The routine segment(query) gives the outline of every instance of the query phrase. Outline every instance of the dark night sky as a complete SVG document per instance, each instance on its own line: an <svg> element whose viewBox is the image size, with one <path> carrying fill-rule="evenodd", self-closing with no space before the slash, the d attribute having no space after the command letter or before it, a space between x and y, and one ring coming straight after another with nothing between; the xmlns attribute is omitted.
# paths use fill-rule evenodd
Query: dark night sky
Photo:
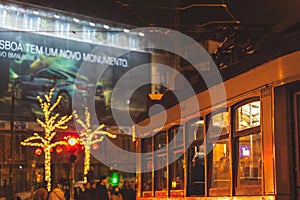
<svg viewBox="0 0 300 200"><path fill-rule="evenodd" d="M57 0L25 0L24 2L40 5L82 14L89 16L100 18L137 26L158 26L175 28L181 25L182 29L187 29L202 25L208 22L215 21L224 21L233 20L232 16L235 18L243 24L250 25L276 25L280 23L284 24L287 19L291 20L300 19L300 0L294 0L223 0L159 0L87 0L83 1ZM187 6L195 4L212 3L220 4L226 2L231 15L222 7L205 7L195 6L188 9L179 10L178 8L183 8Z"/></svg>

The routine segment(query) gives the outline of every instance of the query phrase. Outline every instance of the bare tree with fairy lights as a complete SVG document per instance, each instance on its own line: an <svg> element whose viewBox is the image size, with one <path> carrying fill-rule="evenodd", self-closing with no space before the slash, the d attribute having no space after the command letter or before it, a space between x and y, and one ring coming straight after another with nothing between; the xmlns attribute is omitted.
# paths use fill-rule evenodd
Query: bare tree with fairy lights
<svg viewBox="0 0 300 200"><path fill-rule="evenodd" d="M78 139L80 144L84 146L85 159L84 160L84 181L87 182L87 176L90 169L90 162L91 146L95 144L103 141L105 135L111 138L116 138L116 135L115 135L104 130L102 129L106 126L103 124L100 125L94 129L92 129L90 121L90 111L89 113L87 106L85 109L85 122L82 121L78 116L76 112L74 112L74 117L76 121L83 129L84 130L79 133L80 138Z"/></svg>
<svg viewBox="0 0 300 200"><path fill-rule="evenodd" d="M54 104L50 104L53 96L54 88L52 88L48 94L44 95L45 99L43 99L39 96L36 98L39 100L40 106L43 112L44 116L44 121L38 118L36 121L44 130L44 134L35 133L31 136L24 140L21 145L25 146L38 147L42 148L44 152L45 178L46 183L47 181L47 190L50 191L51 189L51 150L55 147L59 145L67 145L67 141L53 141L53 139L57 133L56 130L59 129L64 130L69 127L65 124L72 119L72 115L66 115L61 117L59 113L55 113L54 110L59 104L62 98L63 97L59 96L58 97Z"/></svg>

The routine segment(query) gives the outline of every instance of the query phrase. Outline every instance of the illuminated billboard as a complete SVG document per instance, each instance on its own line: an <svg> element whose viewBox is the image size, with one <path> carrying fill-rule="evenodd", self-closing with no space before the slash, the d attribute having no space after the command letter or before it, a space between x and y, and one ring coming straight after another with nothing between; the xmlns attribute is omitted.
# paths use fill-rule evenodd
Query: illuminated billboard
<svg viewBox="0 0 300 200"><path fill-rule="evenodd" d="M96 109L101 114L103 118L109 118L110 111L111 93L113 89L121 89L124 93L133 80L126 80L121 86L121 88L115 88L117 82L124 74L134 67L151 62L151 56L149 53L133 51L127 51L124 49L91 43L39 34L28 32L24 32L1 28L0 35L0 119L6 120L10 119L12 94L15 98L14 107L14 114L15 120L34 121L41 111L35 97L43 95L53 87L55 88L55 95L60 95L64 98L60 112L68 112L72 108L71 101L72 96L75 91L83 96L88 95L89 88L93 88L93 93L95 101ZM150 90L150 86L140 87L134 98L128 99L127 103L135 110L142 111L146 108L146 103L147 95ZM95 76L93 81L87 76L82 75L78 76L78 70L82 67L89 67L91 75L105 67L102 77ZM150 82L150 68L149 71L144 71L136 75L141 78ZM120 102L119 110L123 110L122 102Z"/></svg>

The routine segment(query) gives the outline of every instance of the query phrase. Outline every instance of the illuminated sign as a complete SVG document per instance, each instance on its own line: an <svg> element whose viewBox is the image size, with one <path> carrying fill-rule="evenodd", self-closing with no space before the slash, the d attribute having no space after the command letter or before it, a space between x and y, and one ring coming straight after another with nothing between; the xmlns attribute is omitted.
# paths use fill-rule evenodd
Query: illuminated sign
<svg viewBox="0 0 300 200"><path fill-rule="evenodd" d="M240 153L240 157L249 157L250 155L250 151L251 153L250 148L250 146L244 145L240 145L239 147Z"/></svg>
<svg viewBox="0 0 300 200"><path fill-rule="evenodd" d="M3 104L0 108L0 119L6 120L10 118L10 102L13 86L18 81L16 93L15 112L15 119L18 120L34 121L37 116L40 112L37 105L36 96L42 96L49 90L51 85L57 84L56 91L60 94L59 90L66 92L65 98L69 97L69 102L74 89L84 92L88 84L84 84L84 80L97 85L95 100L100 109L97 109L104 119L109 120L109 112L112 92L115 88L117 82L126 72L135 67L144 64L151 63L151 54L143 52L131 51L124 49L92 43L75 40L44 35L33 33L0 28L0 99ZM80 77L83 82L75 85L74 82L77 76L77 72L83 64L90 69L92 74L94 70L101 70L104 66L108 66L101 77L95 77L99 80L89 80L84 77ZM137 99L128 99L133 109L143 112L146 108L147 96L150 92L150 86L146 86L142 89L138 91L141 93L135 95ZM135 74L151 83L151 69ZM124 91L132 85L132 79L126 81L116 89ZM118 102L120 111L123 111L127 102ZM71 84L68 87L67 83Z"/></svg>

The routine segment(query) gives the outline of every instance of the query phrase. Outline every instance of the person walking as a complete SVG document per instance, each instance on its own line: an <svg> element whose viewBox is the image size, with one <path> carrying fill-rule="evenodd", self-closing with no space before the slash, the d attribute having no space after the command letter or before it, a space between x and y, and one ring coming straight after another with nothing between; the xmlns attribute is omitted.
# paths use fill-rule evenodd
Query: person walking
<svg viewBox="0 0 300 200"><path fill-rule="evenodd" d="M133 189L132 189L128 180L124 180L123 187L122 185L121 192L122 196L124 200L135 200L135 193Z"/></svg>
<svg viewBox="0 0 300 200"><path fill-rule="evenodd" d="M64 193L61 189L62 188L60 184L57 184L50 193L49 196L48 200L65 200Z"/></svg>
<svg viewBox="0 0 300 200"><path fill-rule="evenodd" d="M91 184L92 183L88 182L84 184L84 190L79 196L79 200L89 200L93 199L92 192Z"/></svg>
<svg viewBox="0 0 300 200"><path fill-rule="evenodd" d="M99 196L97 188L97 183L95 181L91 181L90 184L90 195L92 199L98 200L99 198Z"/></svg>
<svg viewBox="0 0 300 200"><path fill-rule="evenodd" d="M112 188L111 199L109 200L123 200L123 197L121 193L120 194L120 190L118 186L113 186Z"/></svg>
<svg viewBox="0 0 300 200"><path fill-rule="evenodd" d="M94 199L101 200L109 200L108 193L108 191L106 187L107 179L107 177L105 176L101 176L100 178L100 182L97 183L95 192L96 196L96 198Z"/></svg>
<svg viewBox="0 0 300 200"><path fill-rule="evenodd" d="M42 184L38 189L38 191L37 189L35 196L36 194L36 199L39 200L47 200L48 198L48 192L46 188L46 184Z"/></svg>

